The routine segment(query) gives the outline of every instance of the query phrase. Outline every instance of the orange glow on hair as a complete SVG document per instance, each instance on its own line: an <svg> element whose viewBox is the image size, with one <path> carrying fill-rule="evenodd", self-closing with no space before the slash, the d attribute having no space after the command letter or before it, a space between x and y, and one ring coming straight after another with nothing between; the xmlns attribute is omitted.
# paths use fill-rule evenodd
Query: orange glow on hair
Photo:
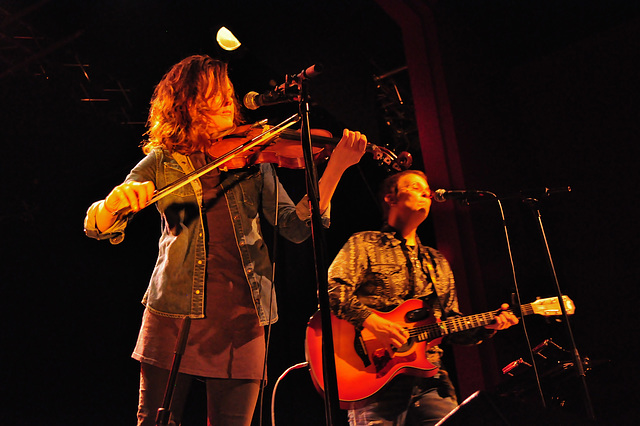
<svg viewBox="0 0 640 426"><path fill-rule="evenodd" d="M234 102L236 113L234 119L236 125L240 124L241 118L239 111L240 104L235 96L234 90L227 73L227 64L205 55L193 55L174 65L164 76L155 89L151 101L147 125L148 140L143 142L143 150L145 154L156 148L161 148L187 155L199 150L206 150L209 139L207 130L211 117L215 116L226 100L230 99Z"/></svg>

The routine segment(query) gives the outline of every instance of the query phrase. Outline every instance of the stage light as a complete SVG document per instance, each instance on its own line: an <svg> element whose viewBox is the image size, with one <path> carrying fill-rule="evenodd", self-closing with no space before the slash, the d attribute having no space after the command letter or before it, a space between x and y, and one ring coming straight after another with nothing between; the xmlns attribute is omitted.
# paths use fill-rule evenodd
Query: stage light
<svg viewBox="0 0 640 426"><path fill-rule="evenodd" d="M241 44L240 42L234 35L230 30L223 26L218 31L216 35L216 40L220 47L225 50L230 51L236 50Z"/></svg>

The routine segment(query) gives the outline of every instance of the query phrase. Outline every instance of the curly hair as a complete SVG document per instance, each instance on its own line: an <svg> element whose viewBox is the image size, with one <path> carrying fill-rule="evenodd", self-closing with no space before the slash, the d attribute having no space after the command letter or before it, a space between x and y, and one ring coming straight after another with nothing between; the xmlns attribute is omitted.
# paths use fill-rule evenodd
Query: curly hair
<svg viewBox="0 0 640 426"><path fill-rule="evenodd" d="M398 173L388 176L382 183L378 195L383 212L383 218L385 221L388 219L389 211L389 205L385 199L386 195L391 194L397 195L398 191L398 183L400 179L404 176L412 174L419 176L427 180L427 177L425 173L419 170L405 170Z"/></svg>
<svg viewBox="0 0 640 426"><path fill-rule="evenodd" d="M188 155L196 151L205 149L209 138L202 138L212 117L216 115L226 99L233 99L236 112L234 119L236 125L241 124L240 104L235 95L233 87L228 77L228 64L205 55L194 55L186 58L173 66L164 76L155 88L150 104L149 116L146 124L148 140L142 142L142 148L145 154L156 148L166 149L170 152L177 152Z"/></svg>

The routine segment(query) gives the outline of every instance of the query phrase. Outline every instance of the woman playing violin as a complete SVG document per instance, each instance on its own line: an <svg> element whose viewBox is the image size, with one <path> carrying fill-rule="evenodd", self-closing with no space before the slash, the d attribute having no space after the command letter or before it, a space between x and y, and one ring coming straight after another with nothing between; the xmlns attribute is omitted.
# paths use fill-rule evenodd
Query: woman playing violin
<svg viewBox="0 0 640 426"><path fill-rule="evenodd" d="M310 212L306 195L296 206L281 185L271 164L262 163L234 170L215 169L157 201L162 223L158 259L142 302L145 307L138 339L132 357L141 362L138 425L153 425L162 402L182 318L189 317L192 321L174 390L170 424L179 425L190 381L199 377L206 382L209 425L250 425L263 375L265 349L264 326L278 320L272 285L272 267L260 228L260 216L273 224L277 221L280 234L293 242L302 242L310 236ZM233 132L241 122L238 103L224 63L203 55L187 57L171 68L156 87L152 98L148 121L148 139L142 148L146 155L132 170L123 183L115 187L106 197L89 207L85 220L85 232L89 237L110 240L114 245L122 241L130 215L119 214L125 207L135 213L146 206L155 191L210 162L218 139ZM366 147L366 137L359 132L345 130L328 163L319 185L319 203L324 226L328 226L330 201L343 172L361 159Z"/></svg>

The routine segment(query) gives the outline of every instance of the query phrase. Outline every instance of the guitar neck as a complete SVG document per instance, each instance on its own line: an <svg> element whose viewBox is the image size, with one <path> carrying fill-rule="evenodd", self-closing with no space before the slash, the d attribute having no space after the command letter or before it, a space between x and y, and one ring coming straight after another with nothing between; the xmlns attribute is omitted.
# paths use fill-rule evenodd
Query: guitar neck
<svg viewBox="0 0 640 426"><path fill-rule="evenodd" d="M480 327L488 325L492 323L501 310L497 310L463 317L456 317L423 326L416 327L409 330L410 336L419 341L429 341L446 335ZM529 315L535 313L531 304L523 304L521 307L523 315ZM512 312L510 309L508 312Z"/></svg>

